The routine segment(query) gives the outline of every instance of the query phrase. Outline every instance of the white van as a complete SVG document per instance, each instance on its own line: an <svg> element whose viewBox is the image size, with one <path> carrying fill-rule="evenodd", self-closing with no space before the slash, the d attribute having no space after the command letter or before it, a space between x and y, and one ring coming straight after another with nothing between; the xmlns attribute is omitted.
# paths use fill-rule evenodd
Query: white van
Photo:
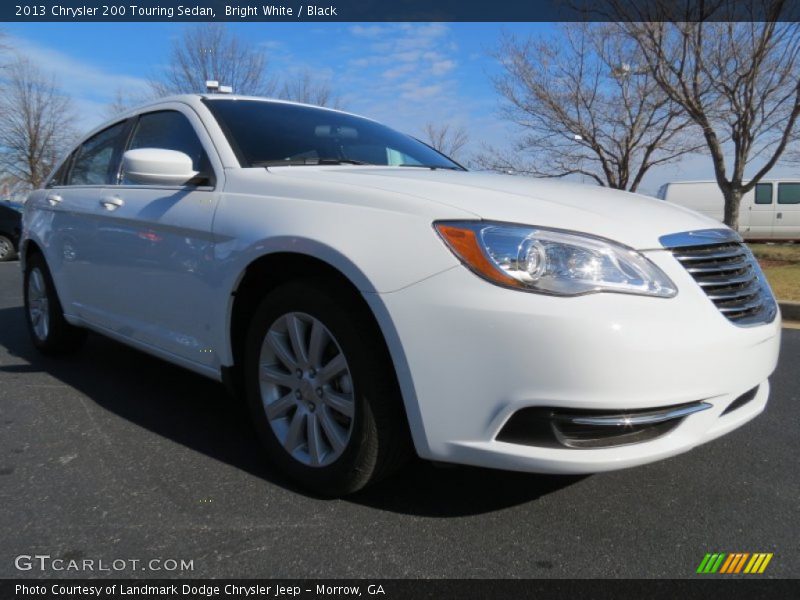
<svg viewBox="0 0 800 600"><path fill-rule="evenodd" d="M764 180L743 196L740 207L739 232L746 240L800 240L800 180ZM720 221L723 220L724 199L721 191L715 181L669 182L661 187L658 193L659 198L697 211Z"/></svg>

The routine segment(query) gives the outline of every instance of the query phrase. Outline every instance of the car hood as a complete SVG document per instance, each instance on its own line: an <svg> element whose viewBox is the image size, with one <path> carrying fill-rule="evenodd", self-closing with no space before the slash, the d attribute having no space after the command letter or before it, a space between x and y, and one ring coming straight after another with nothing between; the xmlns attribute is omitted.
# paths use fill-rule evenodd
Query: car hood
<svg viewBox="0 0 800 600"><path fill-rule="evenodd" d="M415 168L327 167L288 167L270 168L271 175L331 185L354 186L420 198L459 210L458 212L443 210L441 218L454 218L468 213L479 219L525 224L583 232L614 240L640 250L660 248L659 237L673 233L723 227L719 222L690 210L650 197L602 187L554 180L485 173Z"/></svg>

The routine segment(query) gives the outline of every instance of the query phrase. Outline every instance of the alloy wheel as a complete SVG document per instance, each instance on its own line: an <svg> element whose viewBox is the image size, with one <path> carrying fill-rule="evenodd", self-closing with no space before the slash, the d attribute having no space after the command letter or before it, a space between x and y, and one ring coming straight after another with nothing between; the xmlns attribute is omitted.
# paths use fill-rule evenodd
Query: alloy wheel
<svg viewBox="0 0 800 600"><path fill-rule="evenodd" d="M347 448L352 435L355 410L355 400L352 377L346 358L337 340L324 324L312 316L301 312L290 312L276 319L267 331L261 347L259 361L259 374L261 397L267 419L278 441L291 456L306 466L323 467L335 462Z"/></svg>

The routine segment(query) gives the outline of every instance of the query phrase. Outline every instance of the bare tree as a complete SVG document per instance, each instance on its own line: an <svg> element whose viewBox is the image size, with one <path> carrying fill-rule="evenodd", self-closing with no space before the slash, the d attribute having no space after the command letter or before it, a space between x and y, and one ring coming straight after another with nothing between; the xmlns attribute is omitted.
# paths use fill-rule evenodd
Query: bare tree
<svg viewBox="0 0 800 600"><path fill-rule="evenodd" d="M0 30L0 57L2 57L2 63L0 63L0 67L5 65L6 60L6 56L10 48L6 42L7 34L4 30Z"/></svg>
<svg viewBox="0 0 800 600"><path fill-rule="evenodd" d="M486 168L549 177L561 177L578 174L604 186L635 191L650 168L673 161L699 148L689 131L691 122L668 96L662 92L649 72L635 67L636 46L612 25L601 23L571 23L562 26L560 40L503 36L494 56L502 63L503 73L492 81L504 101L501 114L520 129L522 134L509 153L489 148L476 160Z"/></svg>
<svg viewBox="0 0 800 600"><path fill-rule="evenodd" d="M106 117L113 118L137 106L156 99L160 97L151 90L149 92L140 90L130 91L117 88L111 101L106 104L104 111Z"/></svg>
<svg viewBox="0 0 800 600"><path fill-rule="evenodd" d="M337 94L332 89L328 81L324 80L315 80L310 70L306 69L294 78L284 82L278 94L279 98L286 100L335 108L340 108L341 101Z"/></svg>
<svg viewBox="0 0 800 600"><path fill-rule="evenodd" d="M435 124L437 123L429 122L424 125L424 133L425 141L436 150L448 156L455 157L469 143L469 136L466 129L462 126L455 126L449 123Z"/></svg>
<svg viewBox="0 0 800 600"><path fill-rule="evenodd" d="M224 23L207 23L187 28L180 39L173 44L167 68L149 83L157 96L172 94L206 92L206 81L213 80L232 87L237 94L254 95L271 95L276 89L275 81L267 76L267 58L265 53L230 33Z"/></svg>
<svg viewBox="0 0 800 600"><path fill-rule="evenodd" d="M107 104L105 111L107 117L112 118L126 111L136 103L132 101L121 91L123 90L117 89L113 98L112 101Z"/></svg>
<svg viewBox="0 0 800 600"><path fill-rule="evenodd" d="M275 96L279 98L324 106L339 107L340 99L326 80L316 80L309 70L304 70L296 78L284 80L279 86L278 79L269 75L267 56L262 50L244 41L231 32L221 23L208 23L189 27L173 45L166 69L150 80L150 85L156 97L172 94L206 92L206 81L213 80L232 88L235 94L263 96ZM119 112L129 107L131 103L119 91L114 101L109 104L108 112Z"/></svg>
<svg viewBox="0 0 800 600"><path fill-rule="evenodd" d="M635 9L634 4L615 0L606 0L622 22L621 26L637 45L644 64L663 92L697 124L712 161L716 179L725 199L724 222L734 228L738 227L740 202L743 194L751 190L781 158L787 145L797 133L797 121L800 114L800 23L779 21L789 11L789 3L783 0L750 0L743 3L730 0L716 0L705 3L669 0L656 0L654 16L629 12ZM755 172L745 180L747 167Z"/></svg>
<svg viewBox="0 0 800 600"><path fill-rule="evenodd" d="M36 66L26 59L20 58L8 66L4 92L0 97L0 167L7 175L10 182L22 184L34 189L39 187L74 138L73 120L74 114L71 101L59 88L54 78L45 76Z"/></svg>

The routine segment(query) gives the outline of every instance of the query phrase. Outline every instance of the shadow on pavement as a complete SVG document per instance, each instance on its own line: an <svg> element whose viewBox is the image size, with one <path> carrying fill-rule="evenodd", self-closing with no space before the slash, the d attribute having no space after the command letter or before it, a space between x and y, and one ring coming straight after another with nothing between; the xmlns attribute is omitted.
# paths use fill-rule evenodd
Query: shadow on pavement
<svg viewBox="0 0 800 600"><path fill-rule="evenodd" d="M51 358L40 355L29 341L22 307L0 309L0 345L5 346L10 354L29 362L23 365L0 365L0 374L27 374L44 372L77 390L99 406L139 426L217 460L291 490L301 493L267 462L243 403L231 398L221 385L98 335L90 335L85 348L77 355L61 358ZM572 484L582 478L532 475L465 467L438 467L422 460L414 460L397 475L345 500L382 510L415 515L446 518L485 513L528 502Z"/></svg>

